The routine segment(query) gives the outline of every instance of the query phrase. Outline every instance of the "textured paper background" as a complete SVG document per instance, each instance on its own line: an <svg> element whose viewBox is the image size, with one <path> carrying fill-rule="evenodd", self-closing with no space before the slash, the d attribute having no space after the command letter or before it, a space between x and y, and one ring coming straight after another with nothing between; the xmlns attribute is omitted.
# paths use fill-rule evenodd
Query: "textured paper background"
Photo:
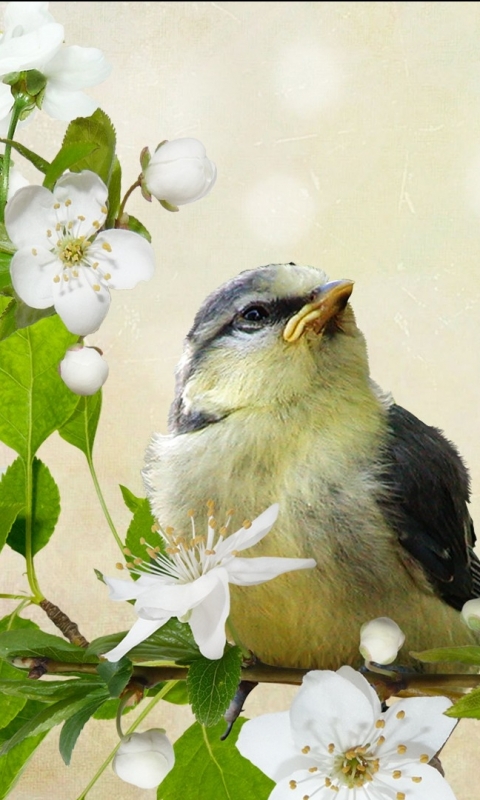
<svg viewBox="0 0 480 800"><path fill-rule="evenodd" d="M151 230L159 263L153 280L129 292L116 292L107 320L89 342L103 348L111 369L104 391L104 410L95 448L97 470L113 517L122 534L129 519L118 489L119 482L142 494L140 474L145 446L153 430L164 431L173 388L173 370L192 317L206 293L244 268L292 260L321 267L333 278L354 278L353 306L368 342L373 377L403 405L429 423L440 427L458 446L472 472L472 514L480 521L480 365L479 361L480 237L480 4L475 2L82 2L52 2L50 11L65 25L66 43L101 47L114 67L111 78L91 91L116 125L125 188L138 177L140 149L181 136L200 137L218 168L218 181L211 196L172 215L136 194L127 208ZM131 609L110 602L92 568L111 573L119 555L94 495L83 456L54 435L39 452L61 487L62 515L50 547L37 556L39 580L44 593L72 616L88 639L131 625ZM16 800L75 800L117 740L113 723L88 723L67 769L59 758L56 730L48 736L11 796ZM462 722L445 750L444 765L458 800L479 800L480 790L474 776L480 750L480 722ZM19 133L22 142L49 158L57 151L65 126L40 113L34 124ZM156 793L126 786L108 770L88 796L90 800L154 798ZM286 707L293 691L279 687L256 689L245 707L249 714ZM191 722L188 710L161 704L150 724L164 726L174 739ZM2 554L2 591L25 590L20 557ZM12 455L0 445L0 464L6 466ZM31 610L32 618L46 626L38 610ZM32 170L24 170L31 180L41 180ZM13 606L3 601L2 615Z"/></svg>

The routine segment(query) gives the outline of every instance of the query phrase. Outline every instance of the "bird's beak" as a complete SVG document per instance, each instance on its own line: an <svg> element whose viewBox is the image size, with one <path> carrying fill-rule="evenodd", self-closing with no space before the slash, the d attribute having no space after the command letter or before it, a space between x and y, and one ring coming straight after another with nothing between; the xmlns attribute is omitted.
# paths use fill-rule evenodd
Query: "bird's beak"
<svg viewBox="0 0 480 800"><path fill-rule="evenodd" d="M291 317L285 327L283 334L284 341L295 342L303 335L306 330L312 330L318 334L322 332L329 321L342 311L345 307L353 290L353 281L345 279L327 283L313 292L313 299L302 307L295 315Z"/></svg>

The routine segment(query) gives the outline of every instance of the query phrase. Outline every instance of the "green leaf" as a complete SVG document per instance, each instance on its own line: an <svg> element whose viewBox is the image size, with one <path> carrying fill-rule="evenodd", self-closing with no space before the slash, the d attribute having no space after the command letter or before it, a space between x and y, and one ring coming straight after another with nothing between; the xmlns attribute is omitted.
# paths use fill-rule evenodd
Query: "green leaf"
<svg viewBox="0 0 480 800"><path fill-rule="evenodd" d="M72 171L91 170L99 175L107 187L114 167L115 157L116 137L115 130L110 119L104 111L97 109L90 117L80 117L72 121L68 127L62 145L62 149L70 145L90 143L96 145L96 149L88 156L80 160L72 167Z"/></svg>
<svg viewBox="0 0 480 800"><path fill-rule="evenodd" d="M39 658L47 658L57 661L71 663L95 663L96 659L91 654L87 657L87 652L84 648L78 647L61 638L37 629L32 630L11 630L0 633L0 658L9 659L14 657Z"/></svg>
<svg viewBox="0 0 480 800"><path fill-rule="evenodd" d="M151 559L147 551L151 548L159 548L160 553L165 553L165 543L163 539L157 531L153 529L155 525L155 518L153 517L148 499L143 499L135 511L127 531L125 545L135 557L139 557L149 563ZM133 572L131 576L135 581L140 576Z"/></svg>
<svg viewBox="0 0 480 800"><path fill-rule="evenodd" d="M223 716L236 692L241 676L242 653L238 647L233 647L226 650L222 658L215 660L210 660L202 656L191 663L187 678L187 687L193 712L198 722L209 727L215 725Z"/></svg>
<svg viewBox="0 0 480 800"><path fill-rule="evenodd" d="M11 286L10 264L11 262L12 256L10 253L0 252L0 290L4 289L7 287Z"/></svg>
<svg viewBox="0 0 480 800"><path fill-rule="evenodd" d="M46 703L51 703L69 696L83 690L85 694L101 686L99 679L93 676L88 678L75 678L67 680L37 680L25 678L16 680L0 680L0 695L4 695L14 697L21 697L25 701L28 699ZM22 674L19 670L9 667L16 672Z"/></svg>
<svg viewBox="0 0 480 800"><path fill-rule="evenodd" d="M219 740L225 730L226 724L221 722L214 727L207 729L195 722L177 741L174 746L176 759L174 768L166 777L157 790L157 800L202 800L206 798L218 800L244 800L249 797L258 800L267 800L275 784L248 760L242 757L235 745L240 729L247 720L239 718L228 738L224 741Z"/></svg>
<svg viewBox="0 0 480 800"><path fill-rule="evenodd" d="M108 209L107 218L105 222L105 227L110 228L114 227L121 200L121 186L122 172L120 162L117 156L115 156L113 164L108 189Z"/></svg>
<svg viewBox="0 0 480 800"><path fill-rule="evenodd" d="M18 330L31 326L42 319L56 315L55 310L53 306L45 309L34 309L30 307L17 297L11 296L10 291L8 287L4 288L5 293L8 298L8 305L5 307L0 315L0 341L7 338Z"/></svg>
<svg viewBox="0 0 480 800"><path fill-rule="evenodd" d="M29 161L42 173L46 173L50 165L50 163L43 158L20 143L10 139L0 138L0 142L6 144L10 144L12 148Z"/></svg>
<svg viewBox="0 0 480 800"><path fill-rule="evenodd" d="M81 450L88 459L91 455L101 410L102 400L102 395L101 390L92 395L80 397L77 405L72 415L63 426L59 428L58 433L64 440Z"/></svg>
<svg viewBox="0 0 480 800"><path fill-rule="evenodd" d="M31 737L23 741L12 749L5 755L0 758L0 800L7 797L17 782L33 754L45 737L47 732L44 732L34 737ZM33 701L28 701L9 726L0 730L0 742L4 742L3 737L11 738L20 727L37 712L39 705Z"/></svg>
<svg viewBox="0 0 480 800"><path fill-rule="evenodd" d="M480 646L467 645L466 646L446 647L432 649L419 652L410 652L413 657L423 662L448 662L461 663L469 665L480 666Z"/></svg>
<svg viewBox="0 0 480 800"><path fill-rule="evenodd" d="M146 640L135 647L128 654L128 658L134 662L147 662L174 661L180 663L188 663L199 656L199 650L193 638L189 625L172 618L165 625ZM103 654L112 649L123 639L127 632L122 632L98 638L92 642L86 650L86 657Z"/></svg>
<svg viewBox="0 0 480 800"><path fill-rule="evenodd" d="M98 693L92 693L87 699L84 705L73 715L65 722L62 728L59 741L59 747L60 753L66 765L70 765L71 755L79 735L85 724L104 702L104 697Z"/></svg>
<svg viewBox="0 0 480 800"><path fill-rule="evenodd" d="M14 694L8 695L0 689L0 728L6 727L25 705L27 698L24 694L18 695ZM0 632L11 630L38 629L36 624L28 620L23 619L14 614L12 614L0 620ZM13 667L5 661L0 661L0 684L7 683L17 684L23 680L23 673Z"/></svg>
<svg viewBox="0 0 480 800"><path fill-rule="evenodd" d="M120 484L119 487L121 491L125 504L129 510L133 513L143 505L144 499L136 496L126 487Z"/></svg>
<svg viewBox="0 0 480 800"><path fill-rule="evenodd" d="M60 513L60 494L57 486L46 465L35 457L32 466L32 551L34 555L47 544L53 532ZM12 525L8 535L7 542L12 549L24 556L26 555L25 542L26 536L25 501L25 466L23 460L19 457L7 469L0 482L0 516L8 503L21 503L21 507Z"/></svg>
<svg viewBox="0 0 480 800"><path fill-rule="evenodd" d="M128 220L121 227L134 232L140 235L144 238L151 243L152 239L151 235L147 229L140 220L135 217L131 215L127 214Z"/></svg>
<svg viewBox="0 0 480 800"><path fill-rule="evenodd" d="M39 447L52 432L63 425L71 415L79 398L65 386L58 373L58 365L67 350L78 338L69 333L57 315L42 320L30 327L18 331L0 342L0 439L29 462Z"/></svg>
<svg viewBox="0 0 480 800"><path fill-rule="evenodd" d="M180 680L164 695L163 700L171 703L180 705L184 705L189 703L189 697L187 688L186 681ZM152 690L147 691L149 697L152 691Z"/></svg>
<svg viewBox="0 0 480 800"><path fill-rule="evenodd" d="M475 689L460 699L452 706L444 712L448 717L463 718L469 718L480 719L480 689Z"/></svg>
<svg viewBox="0 0 480 800"><path fill-rule="evenodd" d="M0 501L0 551L2 550L14 523L19 513L24 507L24 503L20 502L14 503L6 503ZM0 483L0 492L1 490L1 481Z"/></svg>
<svg viewBox="0 0 480 800"><path fill-rule="evenodd" d="M128 658L123 658L119 661L114 663L108 662L100 662L97 667L97 672L107 686L111 697L115 698L119 697L131 678L133 667L132 663Z"/></svg>
<svg viewBox="0 0 480 800"><path fill-rule="evenodd" d="M96 719L115 719L120 705L120 700L116 698L110 698L101 705L98 709L92 716ZM122 711L122 715L129 712L133 710L134 706L126 706Z"/></svg>
<svg viewBox="0 0 480 800"><path fill-rule="evenodd" d="M0 296L0 341L7 338L14 333L17 329L15 314L17 303L14 298L6 296Z"/></svg>
<svg viewBox="0 0 480 800"><path fill-rule="evenodd" d="M85 706L86 700L84 689L80 693L74 694L55 703L45 706L43 703L41 710L34 716L21 726L11 738L4 742L0 748L0 757L7 753L14 747L25 739L47 731L71 717L79 711ZM98 698L100 700L99 705L105 700L109 693L104 689L97 689L88 696L92 702Z"/></svg>
<svg viewBox="0 0 480 800"><path fill-rule="evenodd" d="M57 181L64 173L67 170L75 171L75 166L82 161L95 152L98 148L96 144L92 142L78 142L70 144L63 145L51 163L45 175L43 186L51 191L54 187Z"/></svg>

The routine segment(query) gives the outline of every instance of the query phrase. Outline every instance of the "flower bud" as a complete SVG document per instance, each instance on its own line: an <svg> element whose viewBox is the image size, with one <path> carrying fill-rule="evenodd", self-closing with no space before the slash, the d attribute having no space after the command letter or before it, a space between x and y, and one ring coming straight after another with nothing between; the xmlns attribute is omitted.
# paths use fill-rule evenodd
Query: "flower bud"
<svg viewBox="0 0 480 800"><path fill-rule="evenodd" d="M196 201L205 196L212 188L216 179L216 165L207 158L205 147L199 140L192 138L181 138L176 140L167 141L159 146L145 167L142 182L144 189L161 202L168 204L174 210L179 206Z"/></svg>
<svg viewBox="0 0 480 800"><path fill-rule="evenodd" d="M470 629L478 631L480 630L480 598L475 598L468 601L463 605L461 613L466 624Z"/></svg>
<svg viewBox="0 0 480 800"><path fill-rule="evenodd" d="M75 345L68 349L59 366L60 375L65 384L76 394L84 396L96 393L104 384L108 376L109 368L107 363L96 348L79 345Z"/></svg>
<svg viewBox="0 0 480 800"><path fill-rule="evenodd" d="M389 664L394 661L405 640L405 636L399 626L391 619L387 617L381 617L370 621L362 625L360 633L360 652L366 661L372 661L378 664L383 665Z"/></svg>
<svg viewBox="0 0 480 800"><path fill-rule="evenodd" d="M113 760L112 767L115 773L124 781L143 789L155 788L159 785L173 767L175 759L173 747L166 735L161 729L151 729L141 733L132 733L123 739Z"/></svg>

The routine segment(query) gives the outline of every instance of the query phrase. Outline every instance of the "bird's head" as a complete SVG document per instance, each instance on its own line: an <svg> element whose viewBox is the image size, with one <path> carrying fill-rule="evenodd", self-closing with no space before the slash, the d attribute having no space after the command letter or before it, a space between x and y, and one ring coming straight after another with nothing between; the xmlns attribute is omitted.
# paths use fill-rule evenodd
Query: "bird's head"
<svg viewBox="0 0 480 800"><path fill-rule="evenodd" d="M170 427L173 432L185 432L201 428L238 410L290 405L305 397L333 387L346 393L353 380L368 381L368 365L364 339L356 324L349 300L353 287L352 280L330 281L324 272L316 268L289 263L262 267L243 272L218 288L203 303L186 338L184 352L176 372L176 396L170 411Z"/></svg>

